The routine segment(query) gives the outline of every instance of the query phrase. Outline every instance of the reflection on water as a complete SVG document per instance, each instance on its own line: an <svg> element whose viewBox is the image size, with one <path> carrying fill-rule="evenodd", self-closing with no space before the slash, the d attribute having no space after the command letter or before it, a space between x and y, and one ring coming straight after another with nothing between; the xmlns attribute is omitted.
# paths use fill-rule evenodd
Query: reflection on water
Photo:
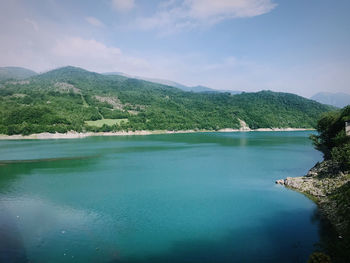
<svg viewBox="0 0 350 263"><path fill-rule="evenodd" d="M74 259L74 252L70 249L75 239L90 240L89 242L93 244L93 240L97 237L90 229L91 224L103 231L107 230L98 225L100 224L98 216L93 212L84 211L73 209L69 207L59 206L49 203L43 200L22 198L20 199L7 199L3 204L0 220L3 224L2 232L6 235L3 243L11 247L7 251L10 257L17 257L20 255L24 260L26 251L31 251L31 253L40 255L44 249L50 248L50 252L48 256L45 260L55 262L63 256L69 256ZM7 237L14 241L9 243L6 241Z"/></svg>
<svg viewBox="0 0 350 263"><path fill-rule="evenodd" d="M19 218L13 216L7 209L2 206L0 208L0 262L27 262L26 251L23 245L23 241L20 233L18 229L17 222L15 221Z"/></svg>
<svg viewBox="0 0 350 263"><path fill-rule="evenodd" d="M307 132L270 133L187 134L117 137L98 137L75 140L39 141L8 141L0 142L0 222L1 245L0 262L93 262L304 262L318 240L318 220L312 220L316 206L304 196L274 184L274 180L288 176L301 176L321 157L310 145Z"/></svg>

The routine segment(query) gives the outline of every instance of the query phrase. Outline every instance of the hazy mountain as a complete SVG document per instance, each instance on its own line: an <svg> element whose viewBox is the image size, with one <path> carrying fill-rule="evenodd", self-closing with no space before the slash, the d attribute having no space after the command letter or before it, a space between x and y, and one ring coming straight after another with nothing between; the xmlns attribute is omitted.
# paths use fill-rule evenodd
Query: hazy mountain
<svg viewBox="0 0 350 263"><path fill-rule="evenodd" d="M102 73L105 75L118 75L126 77L131 78L139 79L152 82L169 86L178 88L184 91L195 92L227 92L233 94L238 94L242 92L240 91L222 90L218 90L214 89L204 86L200 85L194 86L187 86L173 81L161 79L153 78L142 77L129 75L121 72L110 72L106 73Z"/></svg>
<svg viewBox="0 0 350 263"><path fill-rule="evenodd" d="M17 67L0 67L0 81L11 80L20 80L25 79L32 76L36 75L37 73L31 70L25 68Z"/></svg>
<svg viewBox="0 0 350 263"><path fill-rule="evenodd" d="M341 108L347 105L350 105L350 94L344 93L337 93L323 92L319 92L311 97L310 99L317 101L321 103L330 105Z"/></svg>
<svg viewBox="0 0 350 263"><path fill-rule="evenodd" d="M108 72L106 73L102 73L105 75L118 75L123 76L129 78L138 79L156 83L169 86L178 88L186 91L190 91L191 88L189 87L173 81L161 79L153 78L149 78L145 77L135 76L120 72ZM209 90L213 90L208 88L207 88Z"/></svg>

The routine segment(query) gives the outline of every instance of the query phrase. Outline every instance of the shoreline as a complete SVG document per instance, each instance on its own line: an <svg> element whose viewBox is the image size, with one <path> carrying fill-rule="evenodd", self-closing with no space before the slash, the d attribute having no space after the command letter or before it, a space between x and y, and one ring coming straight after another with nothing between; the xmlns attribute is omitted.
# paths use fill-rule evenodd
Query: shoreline
<svg viewBox="0 0 350 263"><path fill-rule="evenodd" d="M278 179L275 183L286 187L287 188L303 194L311 200L318 206L319 210L324 217L329 220L340 236L345 234L345 229L348 222L336 214L341 210L334 197L344 185L350 182L350 173L337 170L337 166L329 161L323 161L315 164L315 166L310 169L306 175L299 177L288 177L285 179Z"/></svg>
<svg viewBox="0 0 350 263"><path fill-rule="evenodd" d="M324 160L321 162L317 162L315 166L304 176L298 177L288 177L285 179L276 180L276 184L280 184L287 188L297 192L303 194L317 205L317 218L319 219L320 235L320 246L313 253L321 252L324 256L329 256L332 262L349 262L350 258L349 250L350 246L350 238L349 233L350 219L349 214L350 208L349 204L350 198L349 192L350 180L350 171L340 170L338 164L329 160Z"/></svg>
<svg viewBox="0 0 350 263"><path fill-rule="evenodd" d="M72 131L65 133L47 133L49 132L27 135L8 135L0 134L0 140L29 140L62 139L74 139L90 137L95 136L132 136L147 135L170 134L198 133L203 133L218 132L222 133L237 132L274 132L303 131L312 131L315 129L309 128L266 128L252 129L246 128L236 129L226 128L215 131L213 130L180 130L176 131L162 130L149 130L129 131L107 132L78 132Z"/></svg>

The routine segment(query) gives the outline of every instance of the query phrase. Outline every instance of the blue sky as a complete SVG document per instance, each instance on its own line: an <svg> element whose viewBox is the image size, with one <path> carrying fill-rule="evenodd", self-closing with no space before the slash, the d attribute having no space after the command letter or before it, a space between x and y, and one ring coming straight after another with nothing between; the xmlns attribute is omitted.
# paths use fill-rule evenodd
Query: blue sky
<svg viewBox="0 0 350 263"><path fill-rule="evenodd" d="M167 0L102 0L98 1L86 0L0 0L0 66L22 66L41 72L67 65L79 66L96 72L122 72L132 75L172 80L188 85L204 85L216 89L255 91L266 89L277 91L291 92L308 97L319 91L340 92L349 92L350 72L350 1L346 0Z"/></svg>

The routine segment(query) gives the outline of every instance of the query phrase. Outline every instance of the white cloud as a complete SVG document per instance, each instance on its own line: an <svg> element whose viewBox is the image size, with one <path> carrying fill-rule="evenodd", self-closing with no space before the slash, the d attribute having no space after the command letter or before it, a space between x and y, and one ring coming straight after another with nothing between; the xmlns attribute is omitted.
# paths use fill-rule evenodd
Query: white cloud
<svg viewBox="0 0 350 263"><path fill-rule="evenodd" d="M190 0L170 0L161 4L158 11L152 16L139 19L137 25L143 29L164 29L169 32L175 32L200 26L215 24L223 20L228 19L248 17L253 17L268 13L273 10L277 5L270 0Z"/></svg>
<svg viewBox="0 0 350 263"><path fill-rule="evenodd" d="M112 0L112 6L118 11L126 11L130 10L135 7L135 3L134 0Z"/></svg>
<svg viewBox="0 0 350 263"><path fill-rule="evenodd" d="M32 26L34 30L38 32L39 31L39 27L37 22L34 20L26 18L25 20L24 18L24 21Z"/></svg>
<svg viewBox="0 0 350 263"><path fill-rule="evenodd" d="M187 0L185 4L189 6L189 13L191 17L198 19L212 19L210 18L220 19L242 17L252 17L264 14L270 12L276 5L270 0L220 0L216 1L208 0Z"/></svg>
<svg viewBox="0 0 350 263"><path fill-rule="evenodd" d="M13 1L7 1L0 9L0 34L1 38L0 51L0 66L19 66L28 68L39 72L48 70L67 65L78 66L90 70L99 72L112 71L120 71L132 74L147 74L152 68L147 61L143 59L141 55L135 56L127 52L122 52L116 44L107 44L101 41L91 33L91 28L84 23L83 26L72 22L68 27L64 25L58 24L49 19L45 19L39 16L35 17L27 7L18 0ZM82 17L81 21L85 22L86 17ZM95 20L89 19L93 23L97 24ZM63 13L60 17L67 14Z"/></svg>
<svg viewBox="0 0 350 263"><path fill-rule="evenodd" d="M325 56L322 61L322 54L317 61L302 61L295 65L282 62L276 65L273 61L255 61L250 55L251 62L246 58L242 59L238 54L226 54L227 57L212 57L199 49L188 53L173 53L162 48L158 50L151 50L146 47L135 50L119 36L114 38L98 34L88 26L83 17L79 17L81 23L76 23L76 14L73 18L67 9L50 8L54 13L44 17L40 15L35 16L35 12L28 6L24 5L25 0L4 1L0 9L0 66L23 66L40 72L67 65L78 66L93 71L102 72L119 71L133 75L172 80L189 85L203 85L219 89L229 89L253 91L263 89L269 89L293 92L305 95L311 95L319 90L329 91L348 92L350 80L350 61L345 53L344 58L331 61ZM217 23L222 20L238 17L251 17L271 11L275 6L272 0L240 0L223 1L215 0L172 0L159 4L156 15L143 20L145 29L158 29L162 32L169 30L182 30ZM59 23L51 18L57 17L68 23ZM159 43L154 43L155 48ZM119 46L123 46L122 51Z"/></svg>
<svg viewBox="0 0 350 263"><path fill-rule="evenodd" d="M97 58L99 57L104 58L108 58L108 56L113 56L117 55L117 56L121 54L121 50L118 48L105 46L104 44L93 39L89 40L84 39L79 37L67 37L57 41L55 46L53 47L53 51L55 55L66 57L86 57Z"/></svg>
<svg viewBox="0 0 350 263"><path fill-rule="evenodd" d="M101 21L94 17L86 17L85 20L90 24L97 27L101 27L105 25L101 22Z"/></svg>
<svg viewBox="0 0 350 263"><path fill-rule="evenodd" d="M137 74L148 70L150 66L146 60L124 54L122 52L118 47L109 47L102 43L93 39L85 39L78 37L65 37L57 40L50 52L50 57L54 59L55 66L70 65L79 66L90 70L94 70L99 72L114 71L124 71L128 73Z"/></svg>

